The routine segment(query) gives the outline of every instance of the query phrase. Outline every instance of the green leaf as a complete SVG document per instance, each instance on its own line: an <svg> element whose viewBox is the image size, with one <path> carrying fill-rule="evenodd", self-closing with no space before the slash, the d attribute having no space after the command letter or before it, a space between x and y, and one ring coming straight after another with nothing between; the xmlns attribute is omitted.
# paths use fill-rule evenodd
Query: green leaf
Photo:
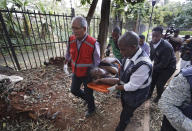
<svg viewBox="0 0 192 131"><path fill-rule="evenodd" d="M86 0L81 0L81 4L84 5L86 4Z"/></svg>
<svg viewBox="0 0 192 131"><path fill-rule="evenodd" d="M13 0L13 4L18 7L20 8L23 7L23 3L22 0Z"/></svg>
<svg viewBox="0 0 192 131"><path fill-rule="evenodd" d="M40 11L41 12L46 13L46 10L44 5L40 2L39 2L37 6Z"/></svg>
<svg viewBox="0 0 192 131"><path fill-rule="evenodd" d="M0 1L0 9L5 9L7 6L7 0L4 0Z"/></svg>
<svg viewBox="0 0 192 131"><path fill-rule="evenodd" d="M28 0L25 0L24 4L22 5L26 6L30 3L29 2Z"/></svg>

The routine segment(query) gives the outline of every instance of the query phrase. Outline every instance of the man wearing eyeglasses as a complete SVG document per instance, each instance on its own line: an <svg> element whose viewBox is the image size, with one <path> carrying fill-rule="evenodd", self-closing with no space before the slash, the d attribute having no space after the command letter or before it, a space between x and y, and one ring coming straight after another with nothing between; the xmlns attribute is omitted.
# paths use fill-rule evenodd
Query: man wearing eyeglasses
<svg viewBox="0 0 192 131"><path fill-rule="evenodd" d="M99 44L96 40L96 39L87 34L87 23L86 19L80 16L78 16L73 18L72 23L72 29L73 33L74 34L69 37L69 42L65 58L66 58L64 64L66 64L70 61L71 61L72 71L73 75L72 76L71 93L78 97L82 98L87 103L88 107L88 109L85 115L87 117L91 116L95 111L95 106L93 94L93 90L87 87L88 80L87 71L90 66L97 66L100 62L100 48ZM82 82L84 86L84 90L80 89Z"/></svg>

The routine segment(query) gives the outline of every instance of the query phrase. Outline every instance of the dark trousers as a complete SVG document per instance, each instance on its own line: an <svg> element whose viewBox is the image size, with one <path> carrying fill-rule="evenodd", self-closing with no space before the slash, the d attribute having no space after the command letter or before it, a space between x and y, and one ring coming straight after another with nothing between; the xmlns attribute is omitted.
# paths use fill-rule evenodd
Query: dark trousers
<svg viewBox="0 0 192 131"><path fill-rule="evenodd" d="M95 108L95 106L93 94L93 90L87 87L88 79L88 77L77 77L74 73L72 76L71 92L73 94L76 96L81 98L87 102L88 106L88 111L93 111ZM82 82L84 86L84 91L80 89Z"/></svg>
<svg viewBox="0 0 192 131"><path fill-rule="evenodd" d="M120 117L120 121L116 129L116 131L123 131L127 128L126 127L130 121L130 119L133 115L134 111L141 105L143 104L143 103L146 99L149 89L149 87L147 87L143 89L138 89L138 90L131 92L133 91L127 92L129 91L121 91L121 97L122 109L123 107Z"/></svg>
<svg viewBox="0 0 192 131"><path fill-rule="evenodd" d="M161 126L161 131L175 131L177 130L173 127L172 126L168 120L167 120L166 116L163 116L162 127Z"/></svg>
<svg viewBox="0 0 192 131"><path fill-rule="evenodd" d="M175 71L175 68L170 68L172 69L166 69L158 72L154 71L152 75L152 81L149 93L149 97L151 97L153 93L155 87L156 85L157 91L157 97L160 98L164 90L164 87L166 83Z"/></svg>
<svg viewBox="0 0 192 131"><path fill-rule="evenodd" d="M134 112L139 105L137 106L132 106L128 103L127 103L123 97L124 97L124 94L121 93L121 100L122 108L123 108L121 113L120 116L120 122L119 122L117 127L116 130L117 131L123 131L125 130L127 126L130 121L130 119L133 115Z"/></svg>

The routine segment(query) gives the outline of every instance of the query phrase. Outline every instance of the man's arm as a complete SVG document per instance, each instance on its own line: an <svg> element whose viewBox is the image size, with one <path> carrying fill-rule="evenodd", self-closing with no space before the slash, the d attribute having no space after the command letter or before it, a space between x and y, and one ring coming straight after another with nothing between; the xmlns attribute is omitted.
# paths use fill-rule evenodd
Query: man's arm
<svg viewBox="0 0 192 131"><path fill-rule="evenodd" d="M153 70L156 71L166 68L170 62L170 60L172 56L172 50L166 47L167 48L162 49L159 55L160 57L160 61L159 59L160 63L158 63L158 64L154 66Z"/></svg>
<svg viewBox="0 0 192 131"><path fill-rule="evenodd" d="M188 96L189 98L190 96L190 89L189 84L188 84L186 79L180 74L180 75L176 77L171 81L169 86L163 93L160 100L159 101L158 105L163 114L164 114L174 128L180 131L184 130L186 131L190 131L187 129L190 129L190 123L191 125L191 130L192 128L192 120L191 120L184 115L178 107L181 106Z"/></svg>
<svg viewBox="0 0 192 131"><path fill-rule="evenodd" d="M129 82L123 85L117 86L116 89L120 90L131 91L135 91L140 88L143 84L148 78L149 76L149 72L150 70L148 66L147 65L143 65L137 69L138 70L134 72L131 76Z"/></svg>
<svg viewBox="0 0 192 131"><path fill-rule="evenodd" d="M150 50L150 56L149 56L152 61L154 60L154 56L155 50L152 44L152 43L149 44Z"/></svg>
<svg viewBox="0 0 192 131"><path fill-rule="evenodd" d="M100 62L100 46L98 42L96 40L94 54L93 53L94 64L96 66L98 66Z"/></svg>
<svg viewBox="0 0 192 131"><path fill-rule="evenodd" d="M64 64L66 64L71 60L70 53L70 48L69 44L70 46L69 41L68 39L66 54L65 55L65 59Z"/></svg>
<svg viewBox="0 0 192 131"><path fill-rule="evenodd" d="M146 52L150 57L150 48L148 44L146 42Z"/></svg>

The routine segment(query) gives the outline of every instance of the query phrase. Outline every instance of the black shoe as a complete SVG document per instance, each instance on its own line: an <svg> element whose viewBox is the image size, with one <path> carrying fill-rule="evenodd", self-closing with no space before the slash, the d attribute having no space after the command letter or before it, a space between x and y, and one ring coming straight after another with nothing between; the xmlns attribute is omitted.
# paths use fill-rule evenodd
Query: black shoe
<svg viewBox="0 0 192 131"><path fill-rule="evenodd" d="M85 116L87 118L91 116L95 113L95 110L91 111L86 111Z"/></svg>
<svg viewBox="0 0 192 131"><path fill-rule="evenodd" d="M127 122L126 120L126 123L120 124L119 122L118 126L117 126L115 131L125 131L125 130L127 126L130 122L130 118Z"/></svg>
<svg viewBox="0 0 192 131"><path fill-rule="evenodd" d="M153 101L154 103L158 103L158 102L160 98L161 97L156 97Z"/></svg>

